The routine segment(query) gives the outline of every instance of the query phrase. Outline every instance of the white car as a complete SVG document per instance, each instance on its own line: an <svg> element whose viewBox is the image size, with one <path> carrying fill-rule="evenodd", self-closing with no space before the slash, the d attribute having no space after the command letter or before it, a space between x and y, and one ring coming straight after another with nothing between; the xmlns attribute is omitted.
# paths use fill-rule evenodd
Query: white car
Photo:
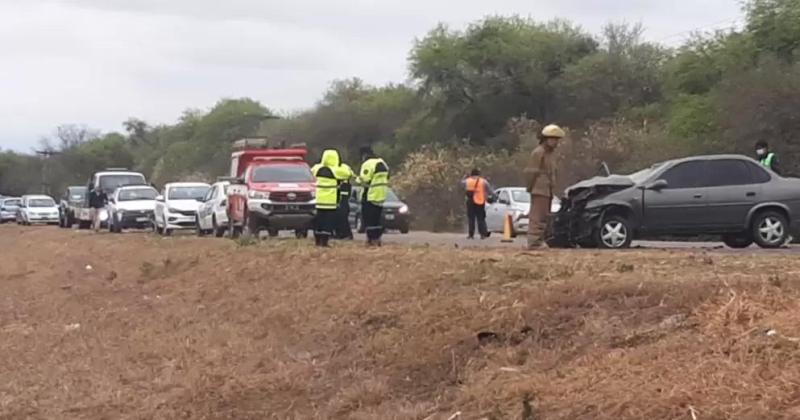
<svg viewBox="0 0 800 420"><path fill-rule="evenodd" d="M125 186L117 189L108 199L107 209L108 217L108 227L110 232L119 233L126 229L142 229L151 227L158 192L153 188L149 186Z"/></svg>
<svg viewBox="0 0 800 420"><path fill-rule="evenodd" d="M0 223L12 222L16 220L19 206L21 203L21 199L13 197L4 197L0 199Z"/></svg>
<svg viewBox="0 0 800 420"><path fill-rule="evenodd" d="M196 225L197 212L202 200L208 192L210 185L205 183L183 182L165 184L161 194L156 199L153 224L154 232L164 235L170 235L174 230L195 229Z"/></svg>
<svg viewBox="0 0 800 420"><path fill-rule="evenodd" d="M59 222L59 209L54 199L45 195L26 195L22 197L20 205L17 211L17 223L23 225L30 225L36 223L44 223L57 225Z"/></svg>
<svg viewBox="0 0 800 420"><path fill-rule="evenodd" d="M212 185L199 207L197 217L197 232L199 236L203 236L207 234L213 234L217 237L222 237L226 231L228 226L227 205L227 189L230 184L228 181L221 181Z"/></svg>
<svg viewBox="0 0 800 420"><path fill-rule="evenodd" d="M530 204L530 195L525 188L509 187L507 188L501 188L496 190L497 200L493 203L487 203L486 208L486 220L489 231L502 233L504 228L504 216L509 213L512 217L512 236L519 234L523 234L528 231ZM554 196L550 209L551 213L555 213L559 211L561 206L560 200Z"/></svg>

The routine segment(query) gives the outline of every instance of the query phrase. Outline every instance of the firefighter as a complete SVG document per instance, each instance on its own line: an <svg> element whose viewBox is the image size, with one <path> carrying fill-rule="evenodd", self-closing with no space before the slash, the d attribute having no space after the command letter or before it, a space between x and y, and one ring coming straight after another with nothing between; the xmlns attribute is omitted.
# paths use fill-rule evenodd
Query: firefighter
<svg viewBox="0 0 800 420"><path fill-rule="evenodd" d="M352 180L356 177L351 167L345 163L340 162L335 173L336 177L339 182L339 199L337 213L337 221L335 231L335 235L337 239L350 240L354 239L349 220L350 208L350 199L352 192Z"/></svg>
<svg viewBox="0 0 800 420"><path fill-rule="evenodd" d="M539 146L532 152L529 164L525 171L527 180L527 189L531 196L531 207L529 215L528 249L533 249L545 246L543 240L547 219L550 213L551 204L556 186L557 170L554 152L565 135L564 130L556 125L548 125L541 131Z"/></svg>
<svg viewBox="0 0 800 420"><path fill-rule="evenodd" d="M335 173L339 164L339 160L338 153L334 150L324 150L321 161L312 168L312 172L316 179L316 214L314 222L314 230L315 242L317 246L327 247L330 239L336 227L336 216L338 205L339 195L338 188L339 182L336 177Z"/></svg>
<svg viewBox="0 0 800 420"><path fill-rule="evenodd" d="M389 180L389 169L384 160L376 156L369 146L361 149L362 163L358 180L361 186L362 219L366 228L367 242L367 246L381 246L381 239L383 231L382 220L382 206L387 197Z"/></svg>
<svg viewBox="0 0 800 420"><path fill-rule="evenodd" d="M781 173L779 163L776 153L770 151L768 143L765 141L758 141L755 146L756 155L761 164L781 176Z"/></svg>
<svg viewBox="0 0 800 420"><path fill-rule="evenodd" d="M474 239L475 229L476 223L482 240L490 236L487 227L485 206L487 202L494 194L493 188L485 178L481 177L481 173L479 169L473 169L469 177L462 180L461 185L465 189L466 199L466 206L468 222L468 239Z"/></svg>

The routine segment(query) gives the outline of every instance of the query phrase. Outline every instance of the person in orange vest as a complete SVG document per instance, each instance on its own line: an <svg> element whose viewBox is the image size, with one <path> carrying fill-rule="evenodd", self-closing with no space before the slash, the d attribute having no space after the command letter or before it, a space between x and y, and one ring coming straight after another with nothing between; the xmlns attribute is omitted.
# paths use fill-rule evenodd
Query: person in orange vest
<svg viewBox="0 0 800 420"><path fill-rule="evenodd" d="M474 239L475 229L476 223L481 239L489 238L490 234L487 230L485 205L490 198L494 196L494 190L491 185L486 179L482 177L479 169L472 169L470 176L461 181L461 186L465 189L466 199L466 205L468 221L468 239Z"/></svg>

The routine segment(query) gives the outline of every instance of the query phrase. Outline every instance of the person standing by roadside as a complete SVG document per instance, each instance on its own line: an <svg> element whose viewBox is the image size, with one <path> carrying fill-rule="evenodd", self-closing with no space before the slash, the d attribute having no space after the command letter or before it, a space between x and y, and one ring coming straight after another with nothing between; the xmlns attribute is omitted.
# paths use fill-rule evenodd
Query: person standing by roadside
<svg viewBox="0 0 800 420"><path fill-rule="evenodd" d="M525 171L527 182L527 190L531 195L531 207L529 215L528 249L535 249L544 246L544 234L547 219L549 215L553 196L557 181L557 171L554 153L560 142L565 136L565 131L556 125L548 125L541 131L539 146L532 152L529 164Z"/></svg>
<svg viewBox="0 0 800 420"><path fill-rule="evenodd" d="M472 170L470 176L463 179L461 184L465 191L466 197L466 207L468 222L468 239L474 239L476 223L480 235L482 240L490 236L486 223L486 216L485 207L487 200L494 195L494 190L488 181L481 176L480 170L476 168Z"/></svg>
<svg viewBox="0 0 800 420"><path fill-rule="evenodd" d="M103 189L98 187L92 190L89 195L89 204L92 223L92 226L95 232L99 232L102 222L100 218L101 210L104 209L107 203L107 196Z"/></svg>
<svg viewBox="0 0 800 420"><path fill-rule="evenodd" d="M763 166L771 169L771 170L779 175L782 175L779 162L776 153L770 151L769 144L764 140L756 142L755 148L757 159Z"/></svg>
<svg viewBox="0 0 800 420"><path fill-rule="evenodd" d="M313 166L311 170L316 180L316 213L314 223L314 234L316 246L325 247L329 246L329 241L336 227L336 218L339 194L338 189L338 182L335 172L339 164L338 152L329 148L323 152L320 163Z"/></svg>
<svg viewBox="0 0 800 420"><path fill-rule="evenodd" d="M381 239L383 231L382 220L382 207L387 197L389 185L389 169L384 160L376 156L370 147L363 147L361 153L363 162L360 170L358 180L361 186L361 191L362 219L366 228L367 242L367 246L381 246Z"/></svg>

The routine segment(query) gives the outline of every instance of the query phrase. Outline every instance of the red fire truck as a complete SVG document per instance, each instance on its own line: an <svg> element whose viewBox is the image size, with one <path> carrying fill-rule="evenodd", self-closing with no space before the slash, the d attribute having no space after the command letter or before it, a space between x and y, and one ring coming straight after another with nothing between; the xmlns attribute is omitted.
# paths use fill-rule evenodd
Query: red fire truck
<svg viewBox="0 0 800 420"><path fill-rule="evenodd" d="M230 237L235 238L242 234L260 236L261 231L265 230L273 237L283 230L293 231L297 237L307 237L315 214L315 180L306 161L307 151L305 145L294 145L287 148L280 145L276 147L267 139L257 138L250 138L234 141L230 172L231 184L228 190L228 209Z"/></svg>

